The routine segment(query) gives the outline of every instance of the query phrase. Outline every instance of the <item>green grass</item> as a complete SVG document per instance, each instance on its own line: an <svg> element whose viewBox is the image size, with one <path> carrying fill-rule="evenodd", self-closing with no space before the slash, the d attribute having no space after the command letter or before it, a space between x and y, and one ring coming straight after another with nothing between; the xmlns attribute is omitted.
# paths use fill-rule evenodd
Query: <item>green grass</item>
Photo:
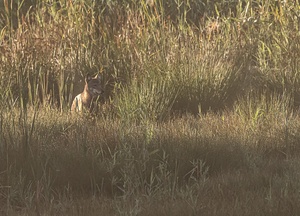
<svg viewBox="0 0 300 216"><path fill-rule="evenodd" d="M109 1L102 3L95 1L5 1L0 1L0 204L0 215L207 215L295 215L299 214L299 131L300 127L299 104L300 89L298 3L266 0L238 0L233 3L226 1L173 1ZM102 73L105 90L97 115L73 115L69 112L71 100L82 90L85 73Z"/></svg>

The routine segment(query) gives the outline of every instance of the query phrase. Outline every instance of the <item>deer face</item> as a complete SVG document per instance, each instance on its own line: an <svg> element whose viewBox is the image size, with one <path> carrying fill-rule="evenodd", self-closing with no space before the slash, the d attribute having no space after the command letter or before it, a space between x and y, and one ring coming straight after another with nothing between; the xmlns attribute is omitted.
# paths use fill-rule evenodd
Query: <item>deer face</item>
<svg viewBox="0 0 300 216"><path fill-rule="evenodd" d="M85 79L85 80L86 85L85 88L92 97L101 95L104 92L102 87L101 84L101 79L100 75L96 75L95 77L91 77L90 75L87 75Z"/></svg>

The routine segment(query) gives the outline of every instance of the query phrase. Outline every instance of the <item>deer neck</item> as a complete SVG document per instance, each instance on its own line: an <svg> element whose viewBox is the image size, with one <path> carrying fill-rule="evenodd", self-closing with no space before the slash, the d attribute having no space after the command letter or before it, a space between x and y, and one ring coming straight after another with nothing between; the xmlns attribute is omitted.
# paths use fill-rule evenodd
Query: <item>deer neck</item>
<svg viewBox="0 0 300 216"><path fill-rule="evenodd" d="M85 86L84 91L82 93L82 99L83 103L89 106L91 102L93 97L92 96L90 92L89 91L87 86Z"/></svg>

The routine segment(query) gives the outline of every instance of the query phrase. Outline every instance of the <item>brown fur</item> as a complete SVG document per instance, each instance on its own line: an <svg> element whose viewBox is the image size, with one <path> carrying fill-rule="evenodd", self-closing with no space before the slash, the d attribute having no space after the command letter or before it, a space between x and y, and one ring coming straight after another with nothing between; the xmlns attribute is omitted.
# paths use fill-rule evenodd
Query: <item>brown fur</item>
<svg viewBox="0 0 300 216"><path fill-rule="evenodd" d="M87 75L85 79L85 86L83 92L75 97L72 104L71 108L71 112L72 111L82 112L85 109L89 110L90 112L93 111L95 104L95 99L104 92L103 91L101 84L101 79L99 74L94 77Z"/></svg>

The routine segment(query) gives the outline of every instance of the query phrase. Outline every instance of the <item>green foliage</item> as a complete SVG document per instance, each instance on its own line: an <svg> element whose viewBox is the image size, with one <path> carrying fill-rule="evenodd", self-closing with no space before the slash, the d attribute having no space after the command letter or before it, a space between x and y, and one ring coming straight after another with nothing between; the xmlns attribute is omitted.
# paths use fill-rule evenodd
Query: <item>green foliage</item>
<svg viewBox="0 0 300 216"><path fill-rule="evenodd" d="M133 82L124 89L120 90L122 91L116 100L116 108L118 116L124 121L132 121L137 122L150 120L151 121L156 120L160 121L166 119L169 115L173 104L176 98L178 93L178 89L172 85L171 81L166 79L162 77L150 78L142 81L133 80Z"/></svg>

